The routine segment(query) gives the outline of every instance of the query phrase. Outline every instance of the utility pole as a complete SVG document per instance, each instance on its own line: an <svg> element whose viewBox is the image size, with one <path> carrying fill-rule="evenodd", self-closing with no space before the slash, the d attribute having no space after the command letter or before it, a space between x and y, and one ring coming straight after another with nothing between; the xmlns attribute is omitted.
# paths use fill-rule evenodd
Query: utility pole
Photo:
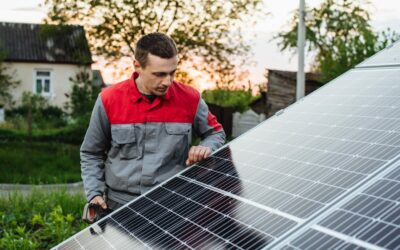
<svg viewBox="0 0 400 250"><path fill-rule="evenodd" d="M299 9L299 14L298 33L297 38L298 60L297 80L296 89L296 100L298 100L305 96L305 82L304 63L304 59L305 37L305 0L300 0Z"/></svg>

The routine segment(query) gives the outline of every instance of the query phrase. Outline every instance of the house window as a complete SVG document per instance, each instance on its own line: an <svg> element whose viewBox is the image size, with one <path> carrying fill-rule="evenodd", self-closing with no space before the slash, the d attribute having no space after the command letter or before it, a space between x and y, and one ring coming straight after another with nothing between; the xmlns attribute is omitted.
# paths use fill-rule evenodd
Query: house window
<svg viewBox="0 0 400 250"><path fill-rule="evenodd" d="M36 71L35 88L35 93L44 95L45 96L50 95L51 93L51 82L50 71L46 71L42 70L44 71Z"/></svg>

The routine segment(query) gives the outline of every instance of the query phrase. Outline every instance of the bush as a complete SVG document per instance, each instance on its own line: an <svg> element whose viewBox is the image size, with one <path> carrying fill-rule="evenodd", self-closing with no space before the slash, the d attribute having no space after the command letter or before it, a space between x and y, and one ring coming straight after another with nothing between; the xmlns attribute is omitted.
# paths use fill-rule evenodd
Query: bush
<svg viewBox="0 0 400 250"><path fill-rule="evenodd" d="M67 125L67 115L62 109L55 106L47 106L40 108L33 113L33 129L44 129L57 128L62 127ZM28 125L26 120L28 115L28 108L25 106L21 106L10 110L6 110L6 118L9 124L15 124L14 129L27 129Z"/></svg>
<svg viewBox="0 0 400 250"><path fill-rule="evenodd" d="M65 190L57 192L53 192L49 193L36 190L26 197L19 193L13 193L7 197L0 197L0 249L13 249L17 250L32 249L49 249L87 226L87 224L81 220L81 212L86 200L82 194L68 194Z"/></svg>
<svg viewBox="0 0 400 250"><path fill-rule="evenodd" d="M33 130L32 141L41 142L54 142L67 143L71 144L80 145L82 142L88 125L87 125L86 121L78 122L61 128L55 129L37 130ZM29 141L29 136L25 129L21 128L16 129L7 125L0 127L0 140L5 141Z"/></svg>
<svg viewBox="0 0 400 250"><path fill-rule="evenodd" d="M205 90L202 94L203 99L208 103L214 104L223 107L232 107L234 110L234 112L243 112L248 109L251 102L258 98L258 97L252 95L251 89L249 90L239 90L217 89L212 90Z"/></svg>

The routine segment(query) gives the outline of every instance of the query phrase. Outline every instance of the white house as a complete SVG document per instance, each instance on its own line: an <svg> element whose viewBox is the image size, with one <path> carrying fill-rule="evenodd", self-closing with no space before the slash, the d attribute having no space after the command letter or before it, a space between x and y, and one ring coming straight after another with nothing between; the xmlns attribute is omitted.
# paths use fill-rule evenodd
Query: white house
<svg viewBox="0 0 400 250"><path fill-rule="evenodd" d="M66 94L70 93L72 88L72 83L69 79L75 77L77 73L85 69L90 71L92 61L84 30L81 26L62 26L38 24L12 23L0 22L0 49L5 55L4 63L8 68L9 72L13 73L14 79L20 81L19 86L12 90L13 99L17 105L21 103L22 92L27 91L40 94L48 98L50 104L62 108L67 100Z"/></svg>

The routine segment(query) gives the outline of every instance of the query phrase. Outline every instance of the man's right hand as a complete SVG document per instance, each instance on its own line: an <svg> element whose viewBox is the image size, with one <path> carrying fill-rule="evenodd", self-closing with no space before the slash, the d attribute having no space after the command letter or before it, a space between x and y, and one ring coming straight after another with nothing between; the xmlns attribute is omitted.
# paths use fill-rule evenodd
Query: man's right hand
<svg viewBox="0 0 400 250"><path fill-rule="evenodd" d="M100 205L103 209L107 209L107 205L103 198L100 196L96 196L90 200L90 204L91 203Z"/></svg>

